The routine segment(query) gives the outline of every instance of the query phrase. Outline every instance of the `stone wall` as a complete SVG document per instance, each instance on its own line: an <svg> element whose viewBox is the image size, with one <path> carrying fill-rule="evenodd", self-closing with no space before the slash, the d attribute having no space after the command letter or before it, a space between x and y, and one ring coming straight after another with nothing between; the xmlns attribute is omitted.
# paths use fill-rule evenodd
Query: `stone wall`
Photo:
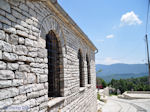
<svg viewBox="0 0 150 112"><path fill-rule="evenodd" d="M26 0L0 0L0 109L8 111L15 111L15 110L35 112L38 111L43 112L48 111L52 112L56 112L59 110L63 112L85 112L96 112L96 91L95 58L95 53L93 49L89 47L87 43L82 39L76 35L76 33L69 28L61 19L57 17L50 7L48 7L46 2L33 2ZM57 98L48 98L48 69L47 50L45 47L45 36L50 30L54 31L58 39L61 44L61 49L62 53L61 58L61 67L62 65L61 74L61 96L62 101L56 101ZM79 63L77 55L80 48L83 54L84 62L84 83L85 87L79 87ZM87 76L86 55L88 55L90 60L91 76L91 84L87 84Z"/></svg>

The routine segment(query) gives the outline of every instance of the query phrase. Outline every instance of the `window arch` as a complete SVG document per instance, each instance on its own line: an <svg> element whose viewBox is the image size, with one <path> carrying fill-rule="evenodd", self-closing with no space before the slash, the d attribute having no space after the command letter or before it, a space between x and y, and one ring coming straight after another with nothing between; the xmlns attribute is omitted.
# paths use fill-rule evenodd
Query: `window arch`
<svg viewBox="0 0 150 112"><path fill-rule="evenodd" d="M49 84L48 89L48 96L51 97L56 97L60 96L60 54L59 43L55 34L53 31L50 31L46 36L46 46L48 54L48 86Z"/></svg>
<svg viewBox="0 0 150 112"><path fill-rule="evenodd" d="M86 56L87 68L87 80L88 78L87 83L90 84L91 84L91 80L90 71L90 64L89 59L87 54Z"/></svg>
<svg viewBox="0 0 150 112"><path fill-rule="evenodd" d="M82 54L80 49L78 52L79 66L79 75L80 83L80 87L84 87L84 81L83 68L83 59Z"/></svg>

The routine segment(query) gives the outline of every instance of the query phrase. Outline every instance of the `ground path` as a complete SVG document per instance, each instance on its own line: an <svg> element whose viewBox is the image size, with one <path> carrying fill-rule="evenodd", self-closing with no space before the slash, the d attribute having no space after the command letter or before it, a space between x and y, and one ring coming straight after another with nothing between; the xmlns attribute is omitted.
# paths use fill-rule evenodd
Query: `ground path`
<svg viewBox="0 0 150 112"><path fill-rule="evenodd" d="M140 99L132 100L120 99L115 96L111 96L113 97L108 97L107 103L103 106L102 111L103 112L150 112L150 99Z"/></svg>

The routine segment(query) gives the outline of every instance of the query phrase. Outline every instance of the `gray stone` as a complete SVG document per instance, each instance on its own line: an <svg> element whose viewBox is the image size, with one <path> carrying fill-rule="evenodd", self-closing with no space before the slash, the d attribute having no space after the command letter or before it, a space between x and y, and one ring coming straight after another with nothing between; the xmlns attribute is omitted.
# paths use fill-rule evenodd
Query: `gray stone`
<svg viewBox="0 0 150 112"><path fill-rule="evenodd" d="M0 0L0 8L10 13L11 13L10 6L6 0Z"/></svg>
<svg viewBox="0 0 150 112"><path fill-rule="evenodd" d="M25 17L20 13L15 10L12 9L12 15L17 18L23 20L25 20Z"/></svg>
<svg viewBox="0 0 150 112"><path fill-rule="evenodd" d="M2 23L0 23L0 29L2 29Z"/></svg>
<svg viewBox="0 0 150 112"><path fill-rule="evenodd" d="M33 112L39 112L39 107L33 107L35 108L30 108L30 110L28 111Z"/></svg>
<svg viewBox="0 0 150 112"><path fill-rule="evenodd" d="M34 52L38 50L37 48L33 47L27 47L29 51L33 51Z"/></svg>
<svg viewBox="0 0 150 112"><path fill-rule="evenodd" d="M0 101L0 109L4 108L12 104L13 103L13 99L11 98L3 100Z"/></svg>
<svg viewBox="0 0 150 112"><path fill-rule="evenodd" d="M32 35L29 35L29 38L35 40L37 40L37 37Z"/></svg>
<svg viewBox="0 0 150 112"><path fill-rule="evenodd" d="M38 56L42 58L48 57L47 56L47 49L38 49Z"/></svg>
<svg viewBox="0 0 150 112"><path fill-rule="evenodd" d="M20 104L26 101L27 100L27 96L24 94L22 95L21 95L14 97L14 100L13 104Z"/></svg>
<svg viewBox="0 0 150 112"><path fill-rule="evenodd" d="M16 48L13 49L13 52L19 55L27 55L28 51L29 50L25 47L27 46L22 45L18 45L14 47Z"/></svg>
<svg viewBox="0 0 150 112"><path fill-rule="evenodd" d="M20 79L22 79L26 80L27 78L27 73L25 72L20 72L16 71L15 74L15 78Z"/></svg>
<svg viewBox="0 0 150 112"><path fill-rule="evenodd" d="M33 41L33 40L26 38L25 41L25 45L28 46L34 46Z"/></svg>
<svg viewBox="0 0 150 112"><path fill-rule="evenodd" d="M13 61L14 61L18 60L18 56L16 54L12 53L3 52L2 57L4 60Z"/></svg>
<svg viewBox="0 0 150 112"><path fill-rule="evenodd" d="M0 15L0 20L1 22L11 26L11 21L9 20L5 17Z"/></svg>
<svg viewBox="0 0 150 112"><path fill-rule="evenodd" d="M27 61L27 57L25 56L19 56L19 60L22 61Z"/></svg>
<svg viewBox="0 0 150 112"><path fill-rule="evenodd" d="M31 72L36 73L42 73L40 74L44 73L44 69L36 68L31 68Z"/></svg>
<svg viewBox="0 0 150 112"><path fill-rule="evenodd" d="M26 22L31 25L33 25L33 20L29 18L30 19L26 19Z"/></svg>
<svg viewBox="0 0 150 112"><path fill-rule="evenodd" d="M16 29L8 25L4 24L3 27L4 31L8 33L11 33L16 34Z"/></svg>
<svg viewBox="0 0 150 112"><path fill-rule="evenodd" d="M19 44L24 44L25 43L25 39L23 37L19 37Z"/></svg>
<svg viewBox="0 0 150 112"><path fill-rule="evenodd" d="M48 80L48 75L38 75L38 79L40 83L43 82L47 82Z"/></svg>
<svg viewBox="0 0 150 112"><path fill-rule="evenodd" d="M35 92L27 93L27 98L30 99L39 97L39 91Z"/></svg>
<svg viewBox="0 0 150 112"><path fill-rule="evenodd" d="M8 63L7 65L7 69L10 70L17 70L19 68L19 64L17 63Z"/></svg>
<svg viewBox="0 0 150 112"><path fill-rule="evenodd" d="M23 79L14 79L12 82L12 86L19 86L23 85Z"/></svg>
<svg viewBox="0 0 150 112"><path fill-rule="evenodd" d="M44 84L35 84L33 90L33 91L37 91L45 89L44 88Z"/></svg>
<svg viewBox="0 0 150 112"><path fill-rule="evenodd" d="M36 81L36 75L33 73L28 73L27 79L27 83L35 83Z"/></svg>
<svg viewBox="0 0 150 112"><path fill-rule="evenodd" d="M11 21L15 22L16 24L16 20L17 21L15 17L8 13L6 13L6 18L7 18Z"/></svg>
<svg viewBox="0 0 150 112"><path fill-rule="evenodd" d="M30 72L30 66L28 65L20 65L19 67L19 71L22 72Z"/></svg>
<svg viewBox="0 0 150 112"><path fill-rule="evenodd" d="M16 29L8 25L4 24L3 27L4 31L8 33L11 33L16 34Z"/></svg>
<svg viewBox="0 0 150 112"><path fill-rule="evenodd" d="M0 79L13 79L14 77L14 73L12 71L8 70L0 70Z"/></svg>
<svg viewBox="0 0 150 112"><path fill-rule="evenodd" d="M2 88L11 87L12 85L12 81L10 80L0 80L0 88Z"/></svg>
<svg viewBox="0 0 150 112"><path fill-rule="evenodd" d="M44 89L40 91L39 90L39 95L42 96L47 94L48 92L48 90Z"/></svg>
<svg viewBox="0 0 150 112"><path fill-rule="evenodd" d="M37 57L37 52L28 52L28 56L33 57Z"/></svg>
<svg viewBox="0 0 150 112"><path fill-rule="evenodd" d="M17 34L24 37L28 37L28 33L25 32L20 30L17 30Z"/></svg>
<svg viewBox="0 0 150 112"><path fill-rule="evenodd" d="M2 59L2 51L0 49L0 59Z"/></svg>
<svg viewBox="0 0 150 112"><path fill-rule="evenodd" d="M0 69L4 70L5 68L6 70L6 63L2 61L0 61Z"/></svg>
<svg viewBox="0 0 150 112"><path fill-rule="evenodd" d="M19 93L19 89L15 88L6 88L4 89L0 89L0 100L1 100L12 97L17 96Z"/></svg>
<svg viewBox="0 0 150 112"><path fill-rule="evenodd" d="M0 15L1 15L5 16L6 14L6 12L5 11L0 9Z"/></svg>
<svg viewBox="0 0 150 112"><path fill-rule="evenodd" d="M2 30L0 30L0 40L4 40L5 38L5 32Z"/></svg>
<svg viewBox="0 0 150 112"><path fill-rule="evenodd" d="M6 41L9 43L14 44L12 45L17 45L18 43L18 36L13 34L9 35L11 36L6 36Z"/></svg>
<svg viewBox="0 0 150 112"><path fill-rule="evenodd" d="M36 68L47 68L47 64L40 63L42 64L38 63L30 63L30 66Z"/></svg>
<svg viewBox="0 0 150 112"><path fill-rule="evenodd" d="M24 4L23 3L19 5L20 6L18 7L24 11L28 12L28 7Z"/></svg>
<svg viewBox="0 0 150 112"><path fill-rule="evenodd" d="M26 61L30 62L34 62L34 58L28 57L26 57Z"/></svg>
<svg viewBox="0 0 150 112"><path fill-rule="evenodd" d="M39 33L39 29L33 26L32 25L32 30L35 32Z"/></svg>
<svg viewBox="0 0 150 112"><path fill-rule="evenodd" d="M31 84L27 85L24 85L19 87L19 92L20 94L32 92L35 87L35 84Z"/></svg>
<svg viewBox="0 0 150 112"><path fill-rule="evenodd" d="M2 51L11 52L12 52L12 45L4 41L0 40L0 48Z"/></svg>
<svg viewBox="0 0 150 112"><path fill-rule="evenodd" d="M41 58L37 58L39 57L35 58L35 62L38 63L44 62L43 61L43 59Z"/></svg>

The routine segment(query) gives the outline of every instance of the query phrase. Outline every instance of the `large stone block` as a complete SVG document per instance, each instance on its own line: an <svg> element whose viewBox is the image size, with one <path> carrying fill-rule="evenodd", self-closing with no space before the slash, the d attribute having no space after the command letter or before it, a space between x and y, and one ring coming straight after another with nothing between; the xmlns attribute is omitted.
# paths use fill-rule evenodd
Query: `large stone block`
<svg viewBox="0 0 150 112"><path fill-rule="evenodd" d="M0 88L2 88L11 87L12 85L12 81L10 80L0 80Z"/></svg>
<svg viewBox="0 0 150 112"><path fill-rule="evenodd" d="M40 74L44 73L44 69L36 68L31 68L31 72L36 73L42 73Z"/></svg>
<svg viewBox="0 0 150 112"><path fill-rule="evenodd" d="M35 92L27 93L27 98L30 99L39 97L39 91Z"/></svg>
<svg viewBox="0 0 150 112"><path fill-rule="evenodd" d="M11 52L12 52L12 45L4 41L0 40L0 48L2 51Z"/></svg>
<svg viewBox="0 0 150 112"><path fill-rule="evenodd" d="M42 58L48 57L47 56L47 49L38 49L38 56Z"/></svg>
<svg viewBox="0 0 150 112"><path fill-rule="evenodd" d="M0 89L0 100L12 97L17 96L19 93L19 89L15 88L7 88L3 89Z"/></svg>
<svg viewBox="0 0 150 112"><path fill-rule="evenodd" d="M36 75L33 73L28 73L27 80L28 83L35 83L36 81Z"/></svg>
<svg viewBox="0 0 150 112"><path fill-rule="evenodd" d="M7 18L11 21L12 21L16 23L17 21L15 17L8 13L6 13L6 18Z"/></svg>
<svg viewBox="0 0 150 112"><path fill-rule="evenodd" d="M17 55L13 53L11 53L3 52L2 57L4 60L13 61L19 60L18 59L18 55Z"/></svg>
<svg viewBox="0 0 150 112"><path fill-rule="evenodd" d="M17 34L23 37L28 37L29 36L28 33L24 32L26 31L17 30Z"/></svg>
<svg viewBox="0 0 150 112"><path fill-rule="evenodd" d="M30 72L30 66L28 65L20 65L19 67L19 71L22 72Z"/></svg>
<svg viewBox="0 0 150 112"><path fill-rule="evenodd" d="M13 103L13 99L11 98L3 100L0 101L0 109L4 108L12 104Z"/></svg>
<svg viewBox="0 0 150 112"><path fill-rule="evenodd" d="M19 64L17 63L8 63L7 65L7 69L10 70L17 70L19 68Z"/></svg>
<svg viewBox="0 0 150 112"><path fill-rule="evenodd" d="M6 63L2 61L0 61L0 69L2 70L6 69Z"/></svg>
<svg viewBox="0 0 150 112"><path fill-rule="evenodd" d="M26 38L25 41L25 45L28 46L34 46L33 40Z"/></svg>
<svg viewBox="0 0 150 112"><path fill-rule="evenodd" d="M24 44L25 43L25 39L23 37L19 37L19 44Z"/></svg>
<svg viewBox="0 0 150 112"><path fill-rule="evenodd" d="M12 86L19 86L23 85L23 79L14 79L12 82Z"/></svg>
<svg viewBox="0 0 150 112"><path fill-rule="evenodd" d="M5 38L5 32L2 30L0 30L0 40L4 40Z"/></svg>
<svg viewBox="0 0 150 112"><path fill-rule="evenodd" d="M28 52L28 56L33 57L37 57L37 52Z"/></svg>
<svg viewBox="0 0 150 112"><path fill-rule="evenodd" d="M23 10L24 11L28 12L29 11L27 6L23 3L22 2L19 6L19 8Z"/></svg>
<svg viewBox="0 0 150 112"><path fill-rule="evenodd" d="M3 27L4 31L8 33L11 33L16 34L16 29L8 25L4 24Z"/></svg>
<svg viewBox="0 0 150 112"><path fill-rule="evenodd" d="M14 97L14 101L13 104L20 104L26 101L27 99L27 98L26 94L22 94L24 95L21 95Z"/></svg>
<svg viewBox="0 0 150 112"><path fill-rule="evenodd" d="M14 47L13 52L19 55L27 55L28 51L27 47L23 45L18 45Z"/></svg>
<svg viewBox="0 0 150 112"><path fill-rule="evenodd" d="M38 75L38 82L47 82L48 80L48 75Z"/></svg>
<svg viewBox="0 0 150 112"><path fill-rule="evenodd" d="M11 44L16 45L18 44L18 36L13 34L9 35L11 36L6 36L6 41Z"/></svg>
<svg viewBox="0 0 150 112"><path fill-rule="evenodd" d="M14 77L14 72L13 72L9 70L0 70L0 79L13 79Z"/></svg>

